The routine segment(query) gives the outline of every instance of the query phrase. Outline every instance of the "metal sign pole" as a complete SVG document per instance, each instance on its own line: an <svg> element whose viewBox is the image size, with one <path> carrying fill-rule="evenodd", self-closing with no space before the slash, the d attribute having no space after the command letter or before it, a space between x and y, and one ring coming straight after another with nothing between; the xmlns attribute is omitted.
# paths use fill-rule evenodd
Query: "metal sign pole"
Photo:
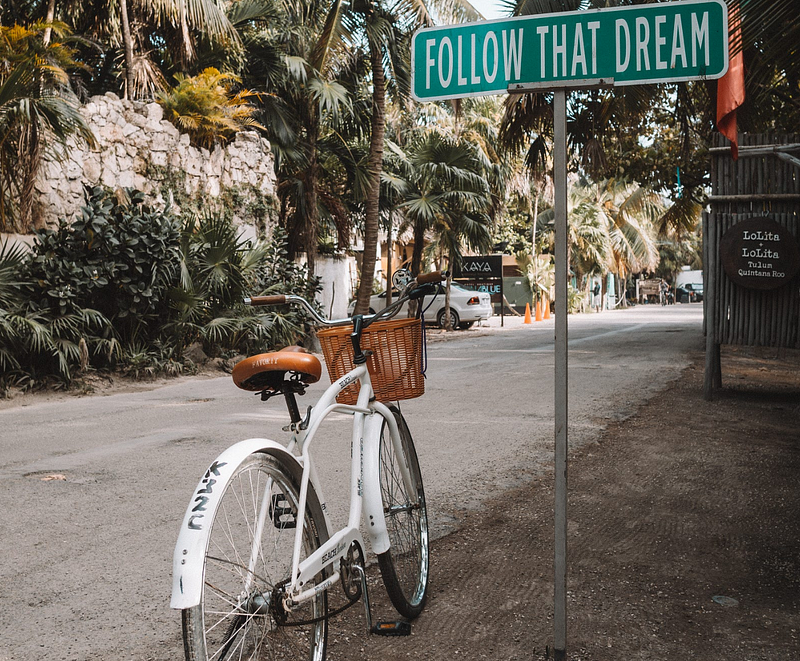
<svg viewBox="0 0 800 661"><path fill-rule="evenodd" d="M567 467L568 433L568 257L567 186L566 89L554 90L553 108L554 126L554 153L555 271L556 306L555 311L555 479L554 618L554 661L566 661L567 611L566 580L567 568Z"/></svg>
<svg viewBox="0 0 800 661"><path fill-rule="evenodd" d="M545 85L510 85L508 93L518 93L551 90L553 94L553 119L554 123L553 162L555 237L555 412L555 497L554 508L555 528L554 551L554 661L566 661L567 617L567 500L568 484L567 480L568 432L568 303L569 245L567 203L567 145L566 104L567 94L575 88L570 85L555 87L551 84ZM596 89L613 86L613 79L593 79L581 81L579 89Z"/></svg>

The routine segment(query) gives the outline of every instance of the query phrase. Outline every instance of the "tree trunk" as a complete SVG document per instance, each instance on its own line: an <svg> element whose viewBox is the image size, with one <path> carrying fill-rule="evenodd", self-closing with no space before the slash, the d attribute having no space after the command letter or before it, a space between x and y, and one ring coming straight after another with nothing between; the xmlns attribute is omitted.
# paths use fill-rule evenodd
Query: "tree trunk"
<svg viewBox="0 0 800 661"><path fill-rule="evenodd" d="M536 298L538 297L539 282L538 279L538 260L536 250L536 220L538 215L539 199L539 195L537 194L534 201L532 228L532 261L534 284L534 288L532 288L532 301L535 307Z"/></svg>
<svg viewBox="0 0 800 661"><path fill-rule="evenodd" d="M373 89L371 133L369 163L370 188L365 207L364 250L362 260L361 277L357 294L356 314L364 314L368 312L376 260L378 242L380 187L385 129L385 83L382 59L382 51L380 44L369 42Z"/></svg>
<svg viewBox="0 0 800 661"><path fill-rule="evenodd" d="M130 27L127 0L119 0L119 5L124 49L125 75L126 84L125 89L125 99L133 99L135 83L135 78L133 66L133 42Z"/></svg>
<svg viewBox="0 0 800 661"><path fill-rule="evenodd" d="M19 153L18 170L19 191L18 210L19 217L17 231L26 234L30 232L32 225L32 214L36 179L41 163L43 146L38 122L32 122L26 126L22 127L18 144Z"/></svg>
<svg viewBox="0 0 800 661"><path fill-rule="evenodd" d="M422 257L424 245L426 227L424 221L417 219L414 223L413 231L414 241L414 245L412 253L411 266L410 271L415 278L418 274L419 275L422 264Z"/></svg>
<svg viewBox="0 0 800 661"><path fill-rule="evenodd" d="M49 25L53 23L55 11L55 0L49 0L48 5L47 12L45 20L48 25L48 27L45 30L43 37L43 42L46 47L50 42L52 29Z"/></svg>
<svg viewBox="0 0 800 661"><path fill-rule="evenodd" d="M305 192L306 208L304 228L306 257L309 277L313 277L315 273L315 266L317 251L319 216L317 188L319 176L319 167L316 144L317 140L318 122L314 121L311 126L311 131L309 135L309 163L306 175L306 188Z"/></svg>

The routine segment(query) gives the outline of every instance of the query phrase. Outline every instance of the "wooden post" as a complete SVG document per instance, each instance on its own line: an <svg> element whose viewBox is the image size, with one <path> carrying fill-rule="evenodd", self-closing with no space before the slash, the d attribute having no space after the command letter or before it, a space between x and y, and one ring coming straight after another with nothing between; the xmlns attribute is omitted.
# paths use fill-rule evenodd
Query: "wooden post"
<svg viewBox="0 0 800 661"><path fill-rule="evenodd" d="M704 383L703 395L705 400L709 401L713 400L713 390L715 386L715 375L721 371L720 358L720 346L717 339L717 314L719 299L717 279L717 246L718 242L716 236L717 214L711 212L705 222L707 247L705 256L708 261L706 265L707 281L704 285L704 296L708 298L708 303L704 306L707 316L705 321L706 327L706 349Z"/></svg>

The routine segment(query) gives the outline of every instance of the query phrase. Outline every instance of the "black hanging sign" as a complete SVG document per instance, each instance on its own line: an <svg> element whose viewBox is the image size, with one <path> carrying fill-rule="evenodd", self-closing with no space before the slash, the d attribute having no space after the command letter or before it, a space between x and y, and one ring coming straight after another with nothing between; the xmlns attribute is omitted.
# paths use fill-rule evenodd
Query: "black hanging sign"
<svg viewBox="0 0 800 661"><path fill-rule="evenodd" d="M482 256L468 256L462 257L460 268L456 268L455 279L474 280L502 279L503 275L502 270L502 255L486 255Z"/></svg>
<svg viewBox="0 0 800 661"><path fill-rule="evenodd" d="M499 254L494 255L472 256L462 257L460 265L455 266L453 279L462 286L471 290L490 293L492 302L499 304L502 326L504 322L503 263L503 256Z"/></svg>
<svg viewBox="0 0 800 661"><path fill-rule="evenodd" d="M766 217L756 217L739 222L724 233L719 243L719 254L725 272L734 283L745 288L761 290L777 289L791 281L800 269L800 252L797 241L789 229Z"/></svg>

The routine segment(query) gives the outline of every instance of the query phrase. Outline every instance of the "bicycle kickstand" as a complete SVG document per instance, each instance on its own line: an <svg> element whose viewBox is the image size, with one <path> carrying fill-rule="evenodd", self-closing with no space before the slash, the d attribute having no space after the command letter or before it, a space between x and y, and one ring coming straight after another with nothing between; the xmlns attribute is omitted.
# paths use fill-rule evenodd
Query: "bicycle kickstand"
<svg viewBox="0 0 800 661"><path fill-rule="evenodd" d="M411 634L411 626L409 622L401 620L395 621L385 621L379 622L373 626L372 621L371 608L365 570L359 564L354 564L353 568L359 576L361 583L364 603L367 632L371 634L386 636L406 636Z"/></svg>

